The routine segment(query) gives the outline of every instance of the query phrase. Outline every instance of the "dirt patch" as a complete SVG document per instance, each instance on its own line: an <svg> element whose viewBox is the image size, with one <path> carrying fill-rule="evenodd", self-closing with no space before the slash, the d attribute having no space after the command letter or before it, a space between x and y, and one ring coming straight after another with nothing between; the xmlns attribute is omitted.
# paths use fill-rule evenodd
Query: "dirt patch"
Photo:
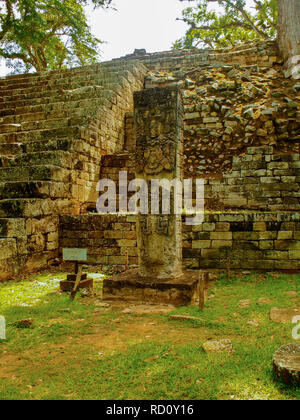
<svg viewBox="0 0 300 420"><path fill-rule="evenodd" d="M129 306L119 302L111 306L118 306L120 317L111 321L113 328L108 324L103 325L101 316L96 312L91 320L91 327L88 334L77 337L67 336L64 342L57 345L45 343L22 353L22 358L15 354L3 352L0 358L0 378L7 379L13 379L17 376L23 376L24 371L33 371L46 365L49 374L58 368L62 371L64 364L78 363L84 352L86 358L104 357L125 351L132 345L139 344L148 340L161 343L168 342L175 346L182 344L183 336L186 343L199 341L199 348L202 341L208 338L206 328L194 328L186 323L181 326L171 324L151 315L167 313L174 309L168 305L145 305ZM123 313L126 308L132 310L136 316L132 319L127 319L127 312Z"/></svg>

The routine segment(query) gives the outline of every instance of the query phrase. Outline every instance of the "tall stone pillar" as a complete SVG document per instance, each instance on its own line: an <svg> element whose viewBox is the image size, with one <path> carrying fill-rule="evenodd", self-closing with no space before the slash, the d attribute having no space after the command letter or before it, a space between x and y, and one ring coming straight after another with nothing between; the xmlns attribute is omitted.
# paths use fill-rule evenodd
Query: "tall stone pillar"
<svg viewBox="0 0 300 420"><path fill-rule="evenodd" d="M103 299L115 299L174 304L190 304L196 301L198 294L199 272L195 271L182 271L182 231L181 212L175 210L175 199L179 190L166 190L171 197L170 212L164 207L160 196L160 200L151 200L154 194L157 199L158 181L164 180L162 186L165 194L167 184L177 179L182 181L183 135L183 108L181 96L177 88L157 88L136 92L134 96L135 112L136 162L136 177L144 192L148 189L148 213L146 202L137 218L137 231L139 268L125 271L115 276L103 280ZM152 183L156 184L156 191L151 190ZM138 192L134 197L134 203L138 202ZM129 202L129 207L132 212L134 207ZM150 204L155 204L153 209Z"/></svg>
<svg viewBox="0 0 300 420"><path fill-rule="evenodd" d="M157 88L140 91L134 94L134 106L136 145L136 178L143 179L148 183L149 195L149 214L139 214L137 224L137 230L139 265L139 276L161 279L180 276L182 272L182 236L181 215L174 213L174 189L171 190L171 214L163 214L161 202L159 206L159 214L151 214L151 180L157 180L166 179L170 181L177 179L182 180L183 130L183 108L181 94L177 88L169 87L167 88Z"/></svg>

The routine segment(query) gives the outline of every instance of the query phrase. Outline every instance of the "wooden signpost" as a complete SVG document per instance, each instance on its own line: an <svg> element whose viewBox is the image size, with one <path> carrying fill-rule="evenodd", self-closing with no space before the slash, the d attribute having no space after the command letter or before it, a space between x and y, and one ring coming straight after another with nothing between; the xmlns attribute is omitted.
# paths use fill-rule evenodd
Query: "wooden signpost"
<svg viewBox="0 0 300 420"><path fill-rule="evenodd" d="M208 272L204 272L200 274L200 275L198 287L199 299L199 308L201 312L202 310L203 312L206 299L206 294L208 286L209 277Z"/></svg>
<svg viewBox="0 0 300 420"><path fill-rule="evenodd" d="M67 279L60 282L61 291L66 292L71 292L71 298L73 301L75 297L78 290L83 289L93 289L93 279L87 278L87 274L82 274L83 267L83 263L87 261L87 250L79 248L63 248L63 260L66 261L75 263L75 274L68 274Z"/></svg>

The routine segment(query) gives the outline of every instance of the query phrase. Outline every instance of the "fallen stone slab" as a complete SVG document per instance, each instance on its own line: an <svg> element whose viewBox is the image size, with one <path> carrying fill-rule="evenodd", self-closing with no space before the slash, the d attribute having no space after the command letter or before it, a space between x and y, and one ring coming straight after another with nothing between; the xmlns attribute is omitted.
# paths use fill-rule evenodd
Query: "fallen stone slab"
<svg viewBox="0 0 300 420"><path fill-rule="evenodd" d="M263 298L259 298L258 303L258 305L265 305L273 303L274 302L270 299L262 297Z"/></svg>
<svg viewBox="0 0 300 420"><path fill-rule="evenodd" d="M211 340L204 343L202 347L207 353L226 352L231 353L234 351L231 340L229 339L223 339L219 340Z"/></svg>
<svg viewBox="0 0 300 420"><path fill-rule="evenodd" d="M99 301L98 300L95 304L95 306L100 307L106 308L110 307L110 304L105 302Z"/></svg>
<svg viewBox="0 0 300 420"><path fill-rule="evenodd" d="M247 322L247 325L254 326L258 327L259 326L259 322L255 320L251 320Z"/></svg>
<svg viewBox="0 0 300 420"><path fill-rule="evenodd" d="M188 320L201 322L205 322L205 320L197 317L181 315L170 315L169 318L171 320Z"/></svg>
<svg viewBox="0 0 300 420"><path fill-rule="evenodd" d="M246 299L248 300L243 300L239 301L238 307L239 306L241 308L249 308L251 303L251 299Z"/></svg>
<svg viewBox="0 0 300 420"><path fill-rule="evenodd" d="M296 308L272 308L270 312L270 318L273 322L280 323L292 323L293 318L300 315L300 309Z"/></svg>
<svg viewBox="0 0 300 420"><path fill-rule="evenodd" d="M132 306L124 309L122 312L125 314L161 314L170 312L175 310L176 308L175 306L171 305L135 305L137 306Z"/></svg>
<svg viewBox="0 0 300 420"><path fill-rule="evenodd" d="M292 343L283 346L278 350L275 353L273 357L273 369L277 377L285 383L288 384L300 386L300 345Z"/></svg>
<svg viewBox="0 0 300 420"><path fill-rule="evenodd" d="M285 294L291 297L296 297L298 296L298 292L295 290L289 290L291 291L286 291Z"/></svg>

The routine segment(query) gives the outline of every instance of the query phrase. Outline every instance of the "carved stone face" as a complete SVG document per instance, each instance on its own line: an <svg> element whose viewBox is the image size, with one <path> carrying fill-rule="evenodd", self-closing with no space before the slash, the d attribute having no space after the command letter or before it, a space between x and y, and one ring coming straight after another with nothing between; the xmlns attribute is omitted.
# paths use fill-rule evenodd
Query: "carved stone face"
<svg viewBox="0 0 300 420"><path fill-rule="evenodd" d="M148 175L156 175L164 171L168 171L173 170L175 165L174 144L166 142L161 144L148 144L146 148L138 151L138 158L137 162L140 169Z"/></svg>
<svg viewBox="0 0 300 420"><path fill-rule="evenodd" d="M145 165L144 169L147 174L155 174L159 173L164 169L163 160L164 160L162 151L160 147L156 146L157 147L151 147L144 151L144 155Z"/></svg>

